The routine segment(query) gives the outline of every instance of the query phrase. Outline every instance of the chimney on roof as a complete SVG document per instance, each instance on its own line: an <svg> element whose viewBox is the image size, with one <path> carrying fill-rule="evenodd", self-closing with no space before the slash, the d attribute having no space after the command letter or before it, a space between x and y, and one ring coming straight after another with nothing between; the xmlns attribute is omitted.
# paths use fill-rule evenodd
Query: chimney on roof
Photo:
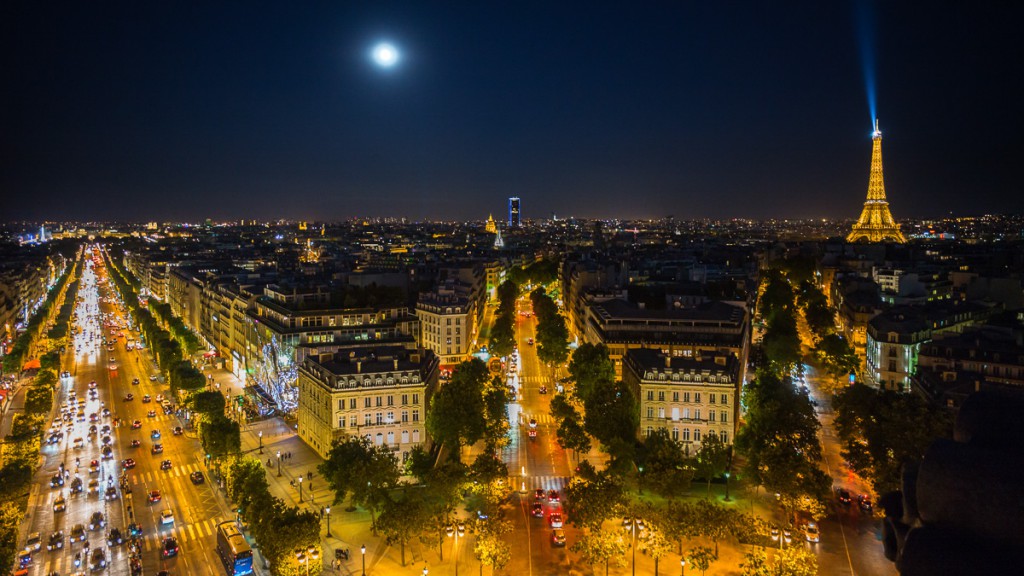
<svg viewBox="0 0 1024 576"><path fill-rule="evenodd" d="M665 368L671 368L671 356L667 354L664 354Z"/></svg>
<svg viewBox="0 0 1024 576"><path fill-rule="evenodd" d="M724 356L719 355L714 358L716 364L722 366L726 366L727 362L727 358Z"/></svg>
<svg viewBox="0 0 1024 576"><path fill-rule="evenodd" d="M358 360L356 361L357 373L361 373L361 367L362 361L360 360Z"/></svg>
<svg viewBox="0 0 1024 576"><path fill-rule="evenodd" d="M397 371L398 369L398 365L399 361L397 357L396 356L393 360L394 370Z"/></svg>

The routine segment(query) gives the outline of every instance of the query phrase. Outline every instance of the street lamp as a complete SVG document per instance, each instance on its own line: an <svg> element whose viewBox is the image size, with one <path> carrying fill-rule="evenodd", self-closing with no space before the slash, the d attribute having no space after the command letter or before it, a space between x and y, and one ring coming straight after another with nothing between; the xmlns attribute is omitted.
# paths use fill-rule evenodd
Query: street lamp
<svg viewBox="0 0 1024 576"><path fill-rule="evenodd" d="M309 567L307 563L307 559L301 550L296 551L296 559L300 566L305 565L306 571L307 576L309 575Z"/></svg>
<svg viewBox="0 0 1024 576"><path fill-rule="evenodd" d="M303 476L300 475L298 478L298 488L299 494L298 499L301 504L302 500L302 488Z"/></svg>
<svg viewBox="0 0 1024 576"><path fill-rule="evenodd" d="M637 534L638 530L643 530L642 525L640 520L636 517L632 517L626 521L625 528L628 531L632 532L632 575L635 576L636 573L635 568L635 558Z"/></svg>
<svg viewBox="0 0 1024 576"><path fill-rule="evenodd" d="M330 515L331 509L329 506L325 507L325 511L327 527L327 531L326 535L328 538L332 536L331 534L330 525Z"/></svg>
<svg viewBox="0 0 1024 576"><path fill-rule="evenodd" d="M365 568L365 562L366 546L362 544L361 548L362 560L362 576L365 576L366 573Z"/></svg>
<svg viewBox="0 0 1024 576"><path fill-rule="evenodd" d="M685 570L686 560L681 558L680 562L681 570L681 576L685 576Z"/></svg>
<svg viewBox="0 0 1024 576"><path fill-rule="evenodd" d="M425 565L422 572L422 576L428 576L429 571L427 567Z"/></svg>
<svg viewBox="0 0 1024 576"><path fill-rule="evenodd" d="M282 476L281 467L281 457L282 455L280 450L278 450L276 454L277 458L278 466L278 471L277 476L280 477Z"/></svg>
<svg viewBox="0 0 1024 576"><path fill-rule="evenodd" d="M263 432L261 429L258 433L259 443L259 454L263 455Z"/></svg>
<svg viewBox="0 0 1024 576"><path fill-rule="evenodd" d="M309 564L310 564L319 559L319 552L316 547L311 545L307 549L309 559L309 563L307 566L307 572L309 569Z"/></svg>
<svg viewBox="0 0 1024 576"><path fill-rule="evenodd" d="M725 477L725 496L724 501L727 502L731 501L729 494L729 484L730 472L726 471L724 475Z"/></svg>

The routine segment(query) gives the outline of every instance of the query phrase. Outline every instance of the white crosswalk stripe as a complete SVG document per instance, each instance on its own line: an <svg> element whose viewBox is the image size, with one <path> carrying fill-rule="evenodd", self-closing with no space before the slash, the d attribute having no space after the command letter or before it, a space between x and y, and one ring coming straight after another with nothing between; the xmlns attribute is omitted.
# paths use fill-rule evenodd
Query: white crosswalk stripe
<svg viewBox="0 0 1024 576"><path fill-rule="evenodd" d="M556 490L560 492L563 492L569 481L570 478L558 476L531 476L526 486L532 490L540 488L546 491L551 490Z"/></svg>
<svg viewBox="0 0 1024 576"><path fill-rule="evenodd" d="M164 471L160 470L147 472L139 474L130 474L131 482L132 486L147 483L151 483L156 481L187 476L194 472L199 470L199 465L195 464L180 466L174 466L169 470Z"/></svg>
<svg viewBox="0 0 1024 576"><path fill-rule="evenodd" d="M557 424L556 419L550 414L544 413L542 414L523 414L522 418L523 418L522 424L526 425L531 418L537 421L538 425L548 425Z"/></svg>

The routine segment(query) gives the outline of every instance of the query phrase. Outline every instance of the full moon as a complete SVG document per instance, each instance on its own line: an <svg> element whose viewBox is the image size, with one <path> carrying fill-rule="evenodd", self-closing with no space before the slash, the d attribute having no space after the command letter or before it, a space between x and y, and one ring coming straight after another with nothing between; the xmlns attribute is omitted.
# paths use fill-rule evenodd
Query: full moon
<svg viewBox="0 0 1024 576"><path fill-rule="evenodd" d="M399 53L396 47L388 43L379 43L372 50L372 58L377 65L384 68L389 68L395 65L399 59Z"/></svg>

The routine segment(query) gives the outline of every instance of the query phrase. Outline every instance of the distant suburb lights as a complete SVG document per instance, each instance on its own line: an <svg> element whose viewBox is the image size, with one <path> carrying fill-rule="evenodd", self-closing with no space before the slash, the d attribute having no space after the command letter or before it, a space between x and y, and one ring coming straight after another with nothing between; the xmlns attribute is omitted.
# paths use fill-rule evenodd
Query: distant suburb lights
<svg viewBox="0 0 1024 576"><path fill-rule="evenodd" d="M398 50L394 45L387 42L380 42L373 47L371 51L371 58L378 67L383 68L392 68L397 64L400 58L400 54Z"/></svg>

